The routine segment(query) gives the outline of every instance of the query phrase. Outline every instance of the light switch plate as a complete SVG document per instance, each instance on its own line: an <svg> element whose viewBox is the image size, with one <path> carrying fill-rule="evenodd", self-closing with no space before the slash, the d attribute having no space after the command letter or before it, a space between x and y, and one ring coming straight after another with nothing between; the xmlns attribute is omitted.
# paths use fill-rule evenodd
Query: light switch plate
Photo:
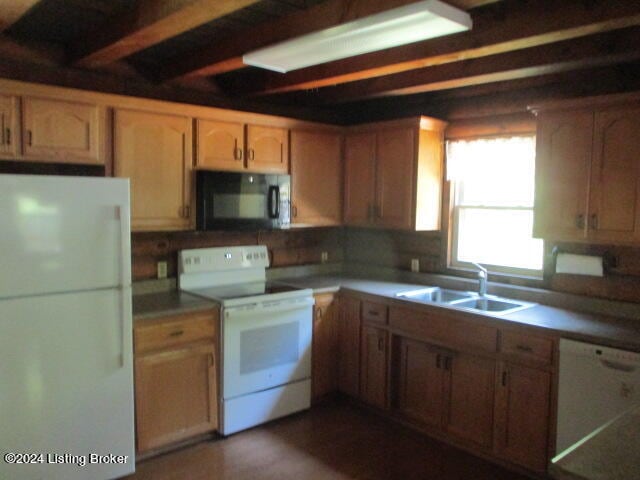
<svg viewBox="0 0 640 480"><path fill-rule="evenodd" d="M415 258L413 259L411 259L411 271L414 272L419 272L420 268L420 263L419 259Z"/></svg>
<svg viewBox="0 0 640 480"><path fill-rule="evenodd" d="M157 264L157 278L159 279L163 279L167 278L167 262L165 261L158 261Z"/></svg>

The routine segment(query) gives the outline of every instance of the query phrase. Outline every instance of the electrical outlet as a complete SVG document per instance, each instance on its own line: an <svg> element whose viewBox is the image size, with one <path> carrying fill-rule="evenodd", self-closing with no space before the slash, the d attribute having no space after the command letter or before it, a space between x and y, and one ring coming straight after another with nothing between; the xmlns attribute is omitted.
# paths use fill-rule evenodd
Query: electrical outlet
<svg viewBox="0 0 640 480"><path fill-rule="evenodd" d="M321 263L327 263L328 261L328 253L327 251L323 251L322 253L321 251Z"/></svg>
<svg viewBox="0 0 640 480"><path fill-rule="evenodd" d="M167 278L167 261L158 261L157 264L157 278L159 279L163 279Z"/></svg>
<svg viewBox="0 0 640 480"><path fill-rule="evenodd" d="M411 271L414 272L419 272L420 268L420 263L419 259L415 258L413 259L411 259Z"/></svg>

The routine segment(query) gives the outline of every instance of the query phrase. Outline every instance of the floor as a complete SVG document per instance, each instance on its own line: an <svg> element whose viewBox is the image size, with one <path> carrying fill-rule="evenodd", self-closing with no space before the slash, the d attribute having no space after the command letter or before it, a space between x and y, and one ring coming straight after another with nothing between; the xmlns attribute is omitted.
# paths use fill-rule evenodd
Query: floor
<svg viewBox="0 0 640 480"><path fill-rule="evenodd" d="M136 474L126 480L205 480L277 480L288 479L321 480L356 479L379 480L401 479L406 480L524 480L525 478L439 442L427 438L413 431L346 404L338 403L315 408L309 412L299 414L219 440L206 442L142 462L138 465Z"/></svg>

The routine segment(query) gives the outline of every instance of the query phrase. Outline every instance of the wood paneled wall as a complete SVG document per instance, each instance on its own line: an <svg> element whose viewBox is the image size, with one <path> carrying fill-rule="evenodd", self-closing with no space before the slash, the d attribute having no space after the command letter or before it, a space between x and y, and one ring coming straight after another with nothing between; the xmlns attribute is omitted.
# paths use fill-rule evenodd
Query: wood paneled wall
<svg viewBox="0 0 640 480"><path fill-rule="evenodd" d="M234 245L254 245L263 244L268 247L272 267L317 264L321 264L321 255L324 250L328 253L328 262L341 262L343 258L343 230L339 228L312 228L296 230L259 231L175 232L132 233L132 280L137 281L156 278L157 261L168 261L168 277L175 277L177 272L177 253L183 249L215 247Z"/></svg>
<svg viewBox="0 0 640 480"><path fill-rule="evenodd" d="M492 275L489 280L518 285L549 289L555 291L622 301L640 302L640 247L591 245L584 244L558 244L547 242L546 247L547 257L544 280L532 280L520 278ZM475 273L447 270L446 236L438 232L404 232L385 230L346 228L345 233L345 258L347 262L410 271L412 257L420 259L420 271L426 273L442 273L475 278ZM554 265L550 258L551 251L556 244L561 252L594 255L606 255L616 261L616 266L607 268L604 277L558 274L553 274Z"/></svg>
<svg viewBox="0 0 640 480"><path fill-rule="evenodd" d="M420 271L440 273L446 266L441 243L442 235L438 232L405 232L390 230L355 228L347 228L345 236L345 257L348 262L406 270L410 270L411 264L411 259L416 258L420 259Z"/></svg>
<svg viewBox="0 0 640 480"><path fill-rule="evenodd" d="M599 277L563 274L555 274L551 271L546 279L546 284L551 290L623 301L640 302L640 247L557 243L546 242L545 248L547 255L547 269L552 269L553 265L550 256L553 247L557 245L559 252L602 256L606 256L613 265L605 265L605 277Z"/></svg>

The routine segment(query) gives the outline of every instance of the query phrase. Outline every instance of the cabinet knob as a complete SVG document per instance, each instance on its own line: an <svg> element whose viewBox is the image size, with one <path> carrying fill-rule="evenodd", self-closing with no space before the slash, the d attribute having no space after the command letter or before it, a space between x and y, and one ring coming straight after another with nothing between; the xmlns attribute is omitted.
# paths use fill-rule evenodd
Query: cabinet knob
<svg viewBox="0 0 640 480"><path fill-rule="evenodd" d="M247 156L248 160L253 161L255 157L255 153L254 149L250 148L247 151Z"/></svg>
<svg viewBox="0 0 640 480"><path fill-rule="evenodd" d="M593 230L597 230L598 228L598 218L597 214L592 214L590 218L590 220L589 224L591 229Z"/></svg>
<svg viewBox="0 0 640 480"><path fill-rule="evenodd" d="M507 386L508 374L506 370L503 370L502 374L502 378L501 380L502 386Z"/></svg>
<svg viewBox="0 0 640 480"><path fill-rule="evenodd" d="M384 351L384 346L385 340L384 342L384 337L379 337L378 340L378 350L380 351Z"/></svg>
<svg viewBox="0 0 640 480"><path fill-rule="evenodd" d="M33 142L33 137L32 132L33 131L29 130L27 132L27 142L29 146L32 146Z"/></svg>
<svg viewBox="0 0 640 480"><path fill-rule="evenodd" d="M6 145L11 145L11 130L8 126L6 129L6 142L5 140Z"/></svg>
<svg viewBox="0 0 640 480"><path fill-rule="evenodd" d="M585 216L582 214L578 214L576 217L575 223L577 228L579 229L583 229L585 226Z"/></svg>

